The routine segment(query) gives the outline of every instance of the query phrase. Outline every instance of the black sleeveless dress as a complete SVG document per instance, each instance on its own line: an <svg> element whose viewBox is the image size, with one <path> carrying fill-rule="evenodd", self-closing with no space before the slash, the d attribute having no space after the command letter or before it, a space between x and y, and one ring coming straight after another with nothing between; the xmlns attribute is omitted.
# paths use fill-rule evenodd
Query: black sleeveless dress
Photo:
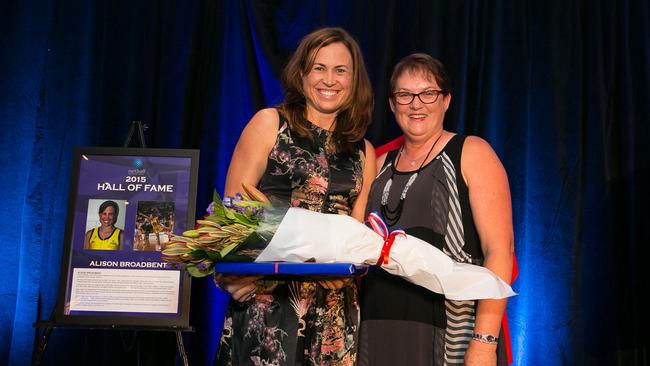
<svg viewBox="0 0 650 366"><path fill-rule="evenodd" d="M463 364L464 356L473 332L476 301L452 301L380 269L367 275L361 288L362 319L359 342L358 365L444 365ZM400 217L389 229L400 228L410 234L430 243L458 262L481 264L483 259L477 232L473 222L467 187L460 173L461 152L465 137L455 134L443 149L431 162L424 166L407 191ZM381 201L384 188L391 175L393 180L389 192L387 205L390 210L398 205L400 195L414 172L399 172L393 166L398 150L388 152L384 165L371 188L367 210L381 213ZM506 357L500 357L502 363Z"/></svg>
<svg viewBox="0 0 650 366"><path fill-rule="evenodd" d="M264 281L266 288L252 300L242 304L231 300L228 308L215 365L354 365L356 357L359 317L359 308L356 285L351 285L331 292L307 278L294 281ZM365 143L361 141L355 144L353 153L331 153L331 133L305 121L312 133L312 139L302 138L290 130L284 117L280 115L280 126L275 144L269 156L266 170L257 187L275 203L327 213L349 214L361 189L365 154Z"/></svg>

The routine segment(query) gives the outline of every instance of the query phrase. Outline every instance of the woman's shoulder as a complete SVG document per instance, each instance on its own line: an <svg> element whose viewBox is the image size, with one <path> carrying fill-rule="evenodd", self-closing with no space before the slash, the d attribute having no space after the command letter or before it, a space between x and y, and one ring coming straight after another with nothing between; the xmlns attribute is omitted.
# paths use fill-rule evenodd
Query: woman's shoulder
<svg viewBox="0 0 650 366"><path fill-rule="evenodd" d="M281 119L278 110L274 108L266 108L257 112L250 120L245 127L240 138L240 141L244 142L248 141L254 145L262 145L268 147L268 151L275 142L277 134L281 127L280 125Z"/></svg>
<svg viewBox="0 0 650 366"><path fill-rule="evenodd" d="M260 110L252 117L247 126L255 129L256 130L262 130L266 132L274 131L278 130L281 117L279 111L275 108L265 108Z"/></svg>
<svg viewBox="0 0 650 366"><path fill-rule="evenodd" d="M465 136L462 147L463 155L464 156L475 158L479 158L487 154L494 154L494 151L488 142L482 138L478 136L470 135Z"/></svg>
<svg viewBox="0 0 650 366"><path fill-rule="evenodd" d="M396 148L382 153L382 154L376 157L376 171L379 172L390 162L394 161L401 148Z"/></svg>
<svg viewBox="0 0 650 366"><path fill-rule="evenodd" d="M250 158L252 154L268 155L275 143L278 130L279 130L279 114L275 108L267 108L259 111L251 118L244 128L239 139L236 150L243 152L242 158Z"/></svg>
<svg viewBox="0 0 650 366"><path fill-rule="evenodd" d="M503 166L498 156L493 148L487 141L480 137L470 135L465 138L462 150L462 159L461 163L463 174L468 179L472 174L482 175L486 172L503 170Z"/></svg>
<svg viewBox="0 0 650 366"><path fill-rule="evenodd" d="M376 171L379 172L380 172L384 165L388 152L385 152L380 155L376 157Z"/></svg>

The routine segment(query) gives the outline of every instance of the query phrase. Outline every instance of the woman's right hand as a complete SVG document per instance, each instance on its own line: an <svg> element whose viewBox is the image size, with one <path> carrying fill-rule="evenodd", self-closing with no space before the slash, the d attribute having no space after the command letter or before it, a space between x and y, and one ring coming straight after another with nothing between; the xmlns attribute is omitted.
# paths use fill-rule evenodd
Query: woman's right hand
<svg viewBox="0 0 650 366"><path fill-rule="evenodd" d="M254 298L256 289L257 289L256 281L260 280L264 276L246 276L224 275L218 275L215 278L215 282L217 286L231 295L233 299L239 302L244 302Z"/></svg>

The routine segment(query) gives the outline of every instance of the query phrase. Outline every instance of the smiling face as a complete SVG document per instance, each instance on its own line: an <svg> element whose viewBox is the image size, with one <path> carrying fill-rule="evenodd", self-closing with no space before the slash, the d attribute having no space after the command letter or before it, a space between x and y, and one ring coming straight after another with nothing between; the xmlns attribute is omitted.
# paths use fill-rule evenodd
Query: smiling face
<svg viewBox="0 0 650 366"><path fill-rule="evenodd" d="M334 118L341 108L347 101L351 93L350 89L352 80L353 68L351 54L345 45L341 43L333 43L320 49L316 54L314 59L314 63L306 75L303 76L303 90L306 98L307 112L307 117L310 121L315 122L325 117L330 117Z"/></svg>
<svg viewBox="0 0 650 366"><path fill-rule="evenodd" d="M107 206L99 215L99 220L102 227L109 227L113 226L116 220L115 209L111 206Z"/></svg>
<svg viewBox="0 0 650 366"><path fill-rule="evenodd" d="M398 124L407 138L413 141L426 141L431 138L442 130L443 126L444 115L448 108L451 98L451 94L440 95L436 101L430 104L425 104L417 97L413 98L412 102L406 105L399 105L391 96L389 103ZM419 70L408 70L398 77L393 92L406 92L415 94L430 90L441 90L435 79L430 73L423 72Z"/></svg>

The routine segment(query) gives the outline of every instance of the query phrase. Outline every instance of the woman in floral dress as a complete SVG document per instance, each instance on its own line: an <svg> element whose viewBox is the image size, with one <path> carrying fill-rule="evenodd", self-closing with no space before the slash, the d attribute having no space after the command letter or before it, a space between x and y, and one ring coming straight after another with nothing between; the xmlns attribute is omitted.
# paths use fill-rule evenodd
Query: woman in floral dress
<svg viewBox="0 0 650 366"><path fill-rule="evenodd" d="M362 138L371 119L373 103L371 87L358 45L347 32L339 28L323 28L304 37L285 69L282 79L286 100L277 107L260 110L245 127L233 154L226 181L225 195L233 195L240 191L242 183L256 186L274 202L326 213L351 215L362 221L370 185L375 175L375 149ZM280 281L255 277L230 277L217 277L218 285L233 296L228 308L215 365L354 365L356 358L359 312L356 286L351 279L334 277Z"/></svg>

